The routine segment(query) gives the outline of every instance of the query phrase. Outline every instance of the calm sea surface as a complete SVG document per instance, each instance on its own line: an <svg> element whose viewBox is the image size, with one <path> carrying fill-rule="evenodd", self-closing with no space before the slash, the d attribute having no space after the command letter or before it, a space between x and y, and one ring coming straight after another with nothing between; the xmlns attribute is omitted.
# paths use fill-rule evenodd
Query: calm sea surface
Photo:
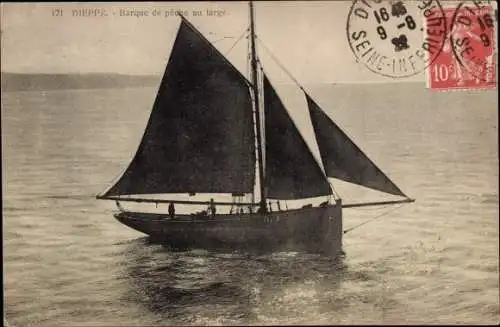
<svg viewBox="0 0 500 327"><path fill-rule="evenodd" d="M156 88L11 92L2 94L4 305L5 316L11 326L72 326L225 324L455 323L499 323L498 118L498 105L495 92L456 92L430 93L422 84L399 84L320 86L310 88L312 95L325 110L354 140L416 203L404 206L345 235L344 244L346 258L339 264L318 256L291 252L256 254L239 252L228 253L200 250L173 252L149 242L145 236L119 223L112 217L113 203L95 200L94 195L103 190L122 172L135 152L149 114ZM345 209L344 226L348 229L392 208ZM336 190L349 202L379 199L380 194L336 182ZM293 110L302 127L307 111ZM297 94L290 91L291 106L298 105ZM311 134L303 133L310 142Z"/></svg>

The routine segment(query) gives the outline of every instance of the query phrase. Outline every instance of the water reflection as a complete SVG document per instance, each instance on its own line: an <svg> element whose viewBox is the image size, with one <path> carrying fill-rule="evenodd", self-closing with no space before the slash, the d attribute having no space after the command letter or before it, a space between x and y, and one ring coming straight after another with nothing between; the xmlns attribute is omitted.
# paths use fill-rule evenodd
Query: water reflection
<svg viewBox="0 0 500 327"><path fill-rule="evenodd" d="M286 306L286 303L276 303L287 301L287 293L292 292L294 297L300 296L301 290L316 298L321 297L326 291L335 293L342 281L347 270L341 258L326 258L321 256L291 252L270 253L234 252L211 250L197 250L175 251L159 244L152 243L148 237L137 239L127 244L123 261L124 268L123 273L128 286L124 296L126 301L132 301L144 306L148 310L156 315L164 324L166 319L174 323L198 324L203 323L216 324L221 323L246 324L258 321L263 312L274 306ZM331 301L319 301L323 304L329 303L331 309ZM305 310L312 303L306 303Z"/></svg>

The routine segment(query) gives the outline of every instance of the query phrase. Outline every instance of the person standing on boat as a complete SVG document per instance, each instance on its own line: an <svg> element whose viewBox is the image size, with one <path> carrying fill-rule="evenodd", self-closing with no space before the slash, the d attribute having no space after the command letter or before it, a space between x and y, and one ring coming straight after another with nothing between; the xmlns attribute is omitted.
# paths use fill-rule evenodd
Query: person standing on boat
<svg viewBox="0 0 500 327"><path fill-rule="evenodd" d="M209 208L209 212L211 213L212 217L215 217L216 213L216 209L213 198L210 199Z"/></svg>
<svg viewBox="0 0 500 327"><path fill-rule="evenodd" d="M168 207L168 211L170 219L173 219L175 215L175 208L173 202L170 202Z"/></svg>

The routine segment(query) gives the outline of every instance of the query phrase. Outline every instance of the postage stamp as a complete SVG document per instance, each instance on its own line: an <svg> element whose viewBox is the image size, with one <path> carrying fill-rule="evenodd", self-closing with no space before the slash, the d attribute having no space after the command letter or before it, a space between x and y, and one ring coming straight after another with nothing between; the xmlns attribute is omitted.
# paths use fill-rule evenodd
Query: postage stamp
<svg viewBox="0 0 500 327"><path fill-rule="evenodd" d="M464 1L453 7L443 8L450 33L442 52L437 59L426 68L426 79L428 88L436 90L459 89L490 89L496 87L497 77L497 62L495 16L495 9L491 3L476 1Z"/></svg>
<svg viewBox="0 0 500 327"><path fill-rule="evenodd" d="M439 0L404 1L400 0L387 1L377 0L370 1L366 0L355 0L348 15L346 31L350 47L359 62L363 63L369 70L381 75L394 78L400 78L409 77L422 72L433 62L438 58L444 47L448 29L444 12Z"/></svg>

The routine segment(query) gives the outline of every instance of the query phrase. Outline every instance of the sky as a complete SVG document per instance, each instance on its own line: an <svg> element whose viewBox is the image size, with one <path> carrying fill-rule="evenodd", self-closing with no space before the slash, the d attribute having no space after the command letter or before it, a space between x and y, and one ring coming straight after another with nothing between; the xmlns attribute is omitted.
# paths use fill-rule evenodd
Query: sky
<svg viewBox="0 0 500 327"><path fill-rule="evenodd" d="M162 74L180 21L176 16L165 16L165 11L178 10L188 11L187 17L222 53L226 53L248 26L248 2L201 2L115 3L1 3L2 50L1 63L2 71L30 73L74 73L105 72L129 74ZM351 1L266 1L255 3L257 35L295 78L303 83L390 82L395 80L373 73L361 63L357 63L348 43L346 27ZM244 73L247 69L247 42L243 38L227 55L231 62ZM259 55L266 71L285 82L287 77L270 58L263 46L258 44ZM106 12L109 16L83 17L78 14L82 9L98 9ZM124 16L125 10L148 11L148 17ZM424 73L398 81L424 81ZM207 10L224 11L220 17L207 15ZM203 16L192 16L192 10L202 10ZM158 16L152 16L152 10L162 13Z"/></svg>

